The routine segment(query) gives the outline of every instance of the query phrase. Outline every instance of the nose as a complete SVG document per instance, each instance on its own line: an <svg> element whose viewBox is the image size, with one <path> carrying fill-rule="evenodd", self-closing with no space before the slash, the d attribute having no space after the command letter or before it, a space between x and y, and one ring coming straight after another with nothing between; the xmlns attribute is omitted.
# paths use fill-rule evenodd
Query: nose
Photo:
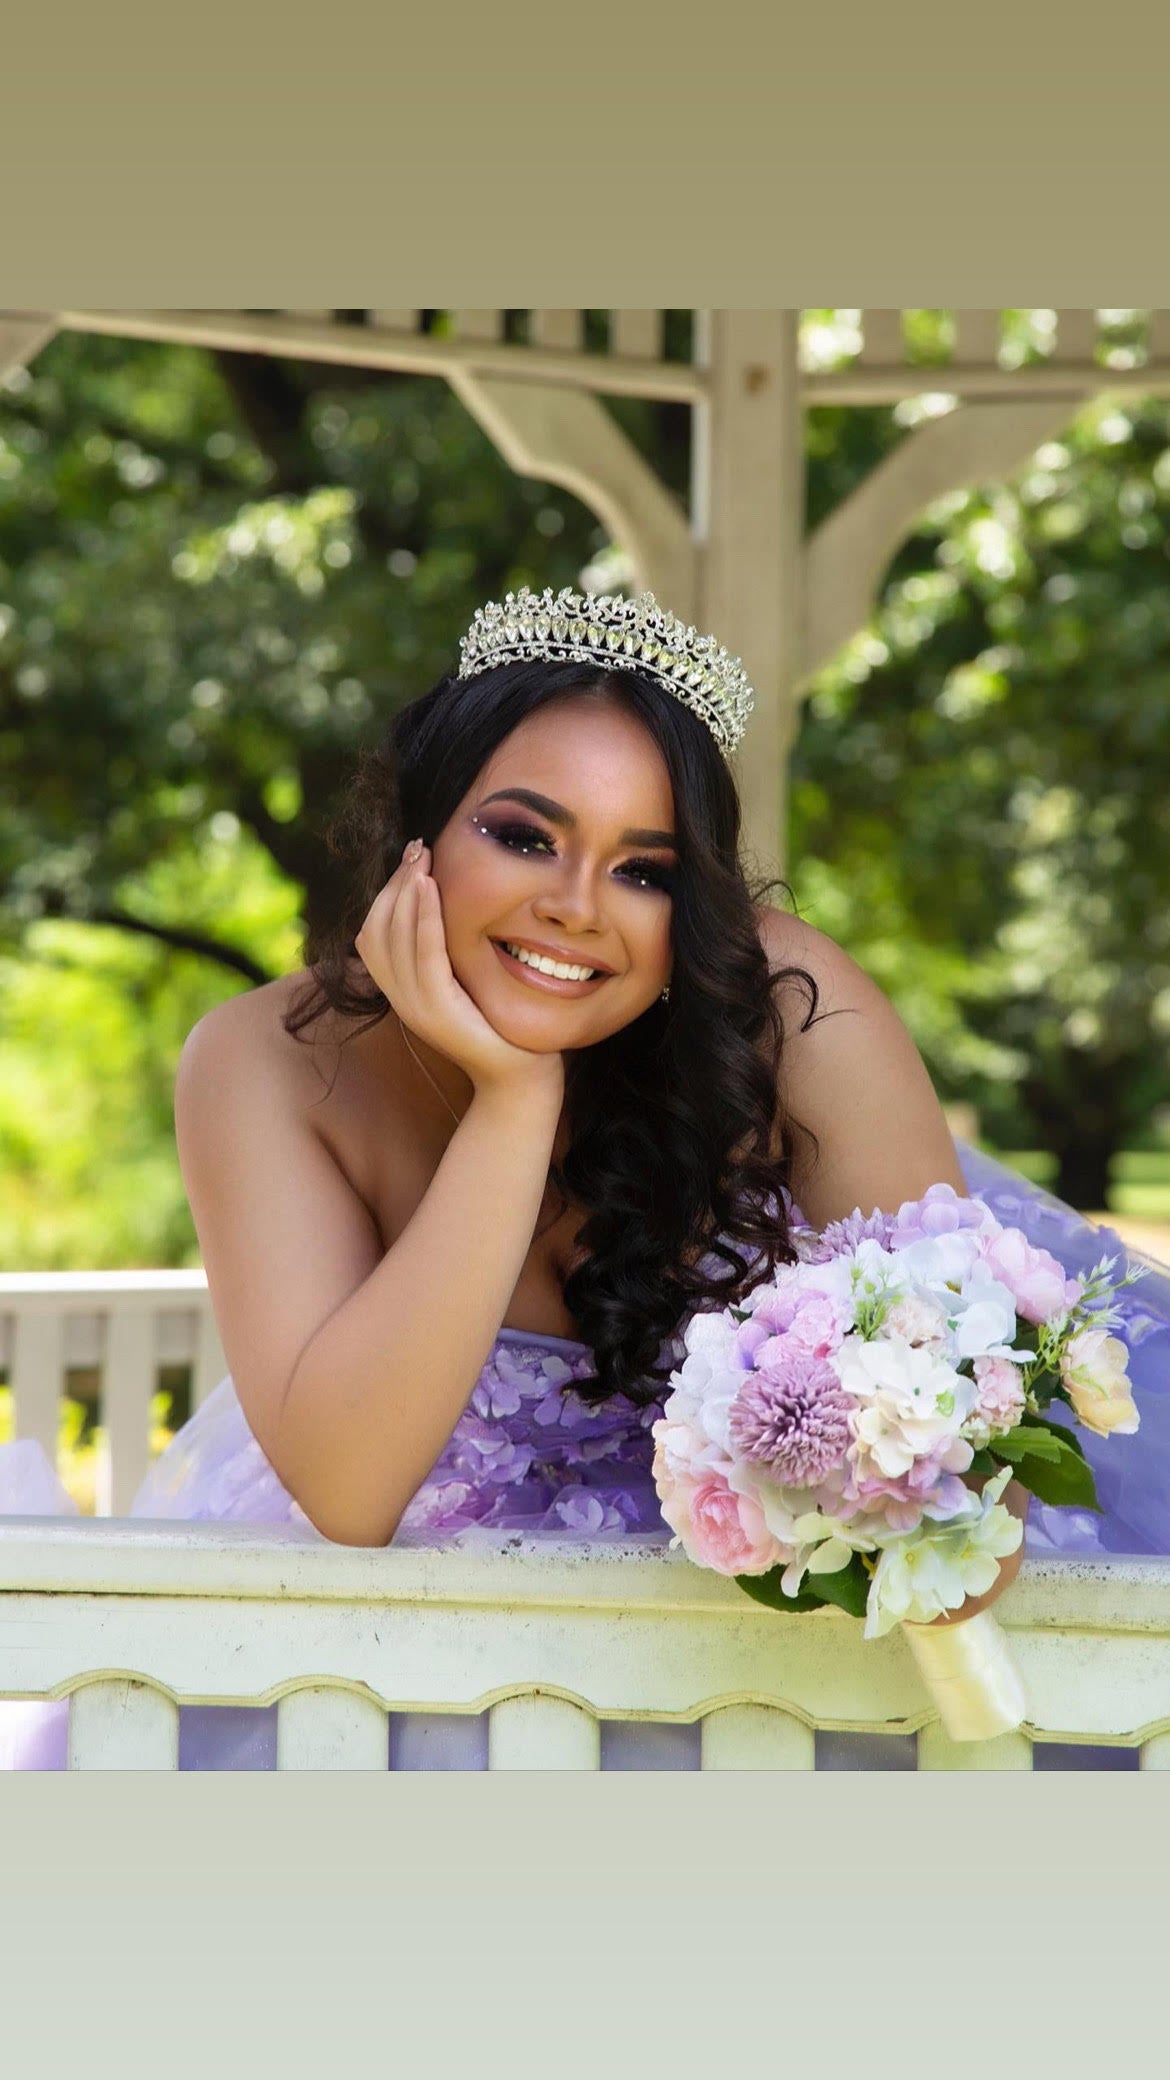
<svg viewBox="0 0 1170 2080"><path fill-rule="evenodd" d="M535 915L550 924L557 924L567 932L584 933L601 929L604 923L599 908L596 880L585 860L576 864L563 858L559 874L547 880L540 894L533 899L532 907Z"/></svg>

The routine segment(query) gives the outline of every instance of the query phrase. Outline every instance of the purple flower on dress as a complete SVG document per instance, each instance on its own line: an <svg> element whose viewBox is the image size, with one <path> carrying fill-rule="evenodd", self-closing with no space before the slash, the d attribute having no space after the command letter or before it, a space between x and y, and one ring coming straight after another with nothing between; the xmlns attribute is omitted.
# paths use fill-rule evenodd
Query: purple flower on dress
<svg viewBox="0 0 1170 2080"><path fill-rule="evenodd" d="M581 1487L563 1489L548 1515L553 1522L559 1521L572 1531L594 1536L601 1531L621 1530L626 1528L625 1520L619 1508L612 1502L608 1502L600 1495Z"/></svg>
<svg viewBox="0 0 1170 2080"><path fill-rule="evenodd" d="M850 1442L849 1415L853 1405L829 1364L821 1357L798 1349L779 1355L766 1372L752 1373L737 1392L728 1416L728 1437L733 1450L763 1464L774 1479L789 1487L815 1486L842 1460Z"/></svg>
<svg viewBox="0 0 1170 2080"><path fill-rule="evenodd" d="M402 1528L408 1531L425 1530L435 1531L460 1529L474 1521L478 1513L479 1499L474 1488L467 1481L428 1481L416 1492L402 1518Z"/></svg>
<svg viewBox="0 0 1170 2080"><path fill-rule="evenodd" d="M521 1481L528 1471L534 1456L531 1445L514 1443L503 1426L495 1426L464 1414L453 1440L458 1445L454 1461L457 1470L477 1485L487 1482L506 1483Z"/></svg>
<svg viewBox="0 0 1170 2080"><path fill-rule="evenodd" d="M521 1405L520 1390L514 1379L509 1379L491 1367L486 1367L471 1396L471 1406L482 1419L503 1418L516 1414Z"/></svg>

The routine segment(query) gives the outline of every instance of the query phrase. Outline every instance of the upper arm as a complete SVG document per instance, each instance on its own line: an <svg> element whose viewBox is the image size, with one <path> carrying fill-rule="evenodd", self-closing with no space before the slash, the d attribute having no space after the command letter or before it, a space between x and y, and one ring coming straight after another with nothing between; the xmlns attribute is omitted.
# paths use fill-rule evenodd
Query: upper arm
<svg viewBox="0 0 1170 2080"><path fill-rule="evenodd" d="M295 1366L316 1331L376 1268L383 1254L374 1219L306 1118L270 1034L262 1033L255 1007L246 996L217 1005L189 1032L180 1056L174 1091L176 1138L183 1180L198 1237L215 1318L237 1394L251 1429L271 1459L281 1400Z"/></svg>
<svg viewBox="0 0 1170 2080"><path fill-rule="evenodd" d="M813 1022L802 1033L799 1017L786 1016L781 1078L785 1110L818 1137L819 1155L797 1135L791 1189L800 1209L816 1228L859 1209L895 1211L904 1200L920 1197L933 1182L948 1182L964 1197L967 1190L943 1111L918 1048L888 997L858 963L824 933L782 912L764 914L762 935L773 966L798 964L812 975L820 994Z"/></svg>

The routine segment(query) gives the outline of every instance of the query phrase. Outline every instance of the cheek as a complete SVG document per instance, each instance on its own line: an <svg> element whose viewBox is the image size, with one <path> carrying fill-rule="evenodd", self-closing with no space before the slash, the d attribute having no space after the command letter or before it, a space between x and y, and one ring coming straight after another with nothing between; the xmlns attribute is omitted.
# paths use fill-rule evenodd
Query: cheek
<svg viewBox="0 0 1170 2080"><path fill-rule="evenodd" d="M481 855L488 849L461 839L454 842L442 843L436 848L432 870L439 892L449 939L466 943L485 929L501 896L500 875L493 871L494 861Z"/></svg>

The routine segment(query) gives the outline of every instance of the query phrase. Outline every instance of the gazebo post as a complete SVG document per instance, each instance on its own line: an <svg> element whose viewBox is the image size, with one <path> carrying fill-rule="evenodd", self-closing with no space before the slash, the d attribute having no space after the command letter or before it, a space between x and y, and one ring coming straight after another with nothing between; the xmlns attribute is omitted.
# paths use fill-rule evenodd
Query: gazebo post
<svg viewBox="0 0 1170 2080"><path fill-rule="evenodd" d="M698 620L741 658L757 694L756 706L736 765L743 802L745 843L762 870L785 871L789 759L799 717L799 692L804 652L804 452L797 347L797 310L711 310L696 313L696 359L707 371L706 395L695 406L692 511L698 556Z"/></svg>

